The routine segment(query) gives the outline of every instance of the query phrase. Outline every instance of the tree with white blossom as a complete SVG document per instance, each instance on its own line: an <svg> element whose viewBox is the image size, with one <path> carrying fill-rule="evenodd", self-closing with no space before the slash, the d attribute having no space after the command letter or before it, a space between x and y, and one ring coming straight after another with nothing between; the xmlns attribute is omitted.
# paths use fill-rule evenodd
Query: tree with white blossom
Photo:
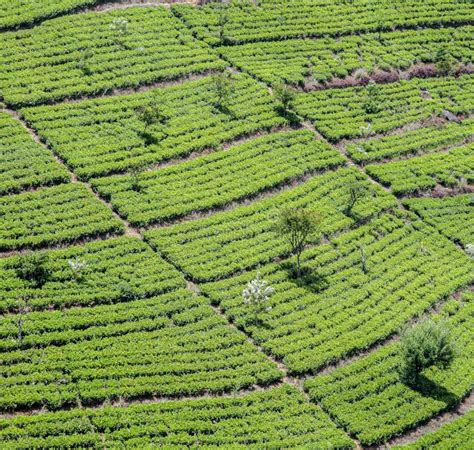
<svg viewBox="0 0 474 450"><path fill-rule="evenodd" d="M262 280L258 271L256 278L248 283L246 287L243 291L243 300L244 304L250 306L253 310L255 321L258 321L258 315L263 312L267 312L271 310L271 306L268 305L270 297L275 293L274 289L268 285L267 281Z"/></svg>
<svg viewBox="0 0 474 450"><path fill-rule="evenodd" d="M83 260L77 257L76 258L72 260L68 260L68 264L71 270L72 274L73 277L75 281L81 281L83 278L88 267L88 264Z"/></svg>

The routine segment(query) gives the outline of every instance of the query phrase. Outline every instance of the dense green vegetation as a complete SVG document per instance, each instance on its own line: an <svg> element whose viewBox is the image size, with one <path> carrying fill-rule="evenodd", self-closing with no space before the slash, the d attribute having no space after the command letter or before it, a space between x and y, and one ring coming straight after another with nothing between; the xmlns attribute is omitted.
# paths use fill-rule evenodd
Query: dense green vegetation
<svg viewBox="0 0 474 450"><path fill-rule="evenodd" d="M398 195L412 194L433 189L439 184L448 187L457 187L472 184L474 177L474 144L467 145L455 148L445 153L439 153L431 155L421 156L405 160L367 166L367 173L385 185L390 186L392 192Z"/></svg>
<svg viewBox="0 0 474 450"><path fill-rule="evenodd" d="M43 0L39 1L35 0L10 0L7 8L0 10L0 29L18 27L21 25L28 25L42 19L73 11L77 8L92 5L98 2L98 0Z"/></svg>
<svg viewBox="0 0 474 450"><path fill-rule="evenodd" d="M0 197L0 251L22 248L26 246L35 247L73 242L86 237L90 238L112 234L123 233L124 229L122 222L114 217L112 212L91 194L86 187L80 184L64 184L56 186L43 188L36 191Z"/></svg>
<svg viewBox="0 0 474 450"><path fill-rule="evenodd" d="M75 306L91 306L99 304L124 302L148 297L186 286L182 277L170 264L164 261L145 244L136 238L120 237L43 253L48 257L45 266L48 275L46 283L39 289L33 282L20 278L17 272L21 259L16 256L0 259L0 312L18 311L18 303L21 298L27 298L30 310L44 310ZM75 277L70 262L79 261L85 264L84 274L79 280Z"/></svg>
<svg viewBox="0 0 474 450"><path fill-rule="evenodd" d="M259 271L275 292L269 300L270 311L260 314L258 324L252 320L252 312L241 300L242 287L254 277L255 271L217 282L203 285L203 290L238 325L242 327L271 354L282 359L292 373L299 374L316 370L357 350L362 350L389 336L408 320L473 281L472 266L467 258L446 240L421 223L405 224L403 219L387 215L368 224L332 239L330 243L307 250L303 255L303 279L294 279L292 260L260 267ZM451 271L444 270L448 265Z"/></svg>
<svg viewBox="0 0 474 450"><path fill-rule="evenodd" d="M268 40L278 40L294 37L337 35L361 32L361 33L396 28L408 28L460 24L472 21L474 15L471 5L467 2L452 0L432 0L421 2L396 2L385 0L375 2L368 0L337 1L329 0L261 0L257 2L250 0L236 0L225 6L218 2L211 2L200 9L187 5L173 5L173 9L191 28L199 38L214 45L222 43L232 44Z"/></svg>
<svg viewBox="0 0 474 450"><path fill-rule="evenodd" d="M138 189L134 186L135 176L116 176L92 180L92 185L105 198L110 198L114 207L133 224L141 226L154 222L172 219L194 212L227 205L232 201L238 200L276 186L305 174L335 167L344 163L344 159L339 152L323 141L317 140L311 131L292 131L271 134L231 148L162 169L143 172L138 175Z"/></svg>
<svg viewBox="0 0 474 450"><path fill-rule="evenodd" d="M443 234L464 246L474 243L474 202L472 193L450 197L438 198L429 198L409 199L404 202L410 209L414 211L426 221L434 226Z"/></svg>
<svg viewBox="0 0 474 450"><path fill-rule="evenodd" d="M396 449L417 450L429 449L436 450L446 450L444 449L457 450L468 449L474 445L474 437L472 432L474 428L474 411L472 410L464 415L447 424L444 425L437 430L422 437L409 445L393 447Z"/></svg>
<svg viewBox="0 0 474 450"><path fill-rule="evenodd" d="M134 1L70 0L5 0L0 12L0 336L0 449L94 448L98 449L199 448L313 448L318 450L383 447L421 437L407 448L471 449L472 413L424 436L425 430L469 404L473 385L474 175L474 4L472 0L249 0L209 1L202 5Z"/></svg>
<svg viewBox="0 0 474 450"><path fill-rule="evenodd" d="M232 83L233 89L228 101L227 111L215 110L216 96L214 78L209 77L165 88L148 90L142 93L69 103L23 109L22 114L80 177L100 176L158 162L211 148L216 148L224 142L261 130L285 124L285 120L274 111L272 99L266 89L245 75L234 75ZM135 109L145 105L156 105L167 117L164 123L156 123L147 127L148 143L143 135L144 125Z"/></svg>
<svg viewBox="0 0 474 450"><path fill-rule="evenodd" d="M474 295L470 292L463 294L461 303L452 299L443 310L456 334L459 352L453 364L447 369L430 368L423 372L423 379L416 389L400 382L396 367L401 363L397 344L386 346L372 354L335 371L328 375L316 377L307 381L305 385L313 398L317 399L336 421L358 437L363 444L369 445L382 442L423 421L455 404L469 392L472 387L473 369L471 364L474 350L473 331Z"/></svg>
<svg viewBox="0 0 474 450"><path fill-rule="evenodd" d="M448 52L452 61L452 69L455 70L457 64L472 62L472 56L474 49L472 42L473 26L466 27L401 31L349 36L340 38L298 39L253 43L219 48L219 52L235 66L252 74L268 83L288 83L294 85L311 87L313 84L330 81L335 78L344 78L352 74L358 75L363 78L381 71L405 70L418 63L436 63L438 50L443 49Z"/></svg>
<svg viewBox="0 0 474 450"><path fill-rule="evenodd" d="M69 175L66 169L56 161L49 151L35 142L18 120L14 119L10 114L0 112L0 194L7 194L35 187L60 183L69 181Z"/></svg>
<svg viewBox="0 0 474 450"><path fill-rule="evenodd" d="M400 80L399 82L383 85L379 85L371 92L365 87L323 90L299 95L296 102L296 109L298 113L310 119L321 133L332 142L344 138L354 138L375 133L384 133L412 122L421 121L440 115L443 110L448 109L454 114L473 112L474 76L463 76L458 78ZM428 93L423 97L422 92Z"/></svg>
<svg viewBox="0 0 474 450"><path fill-rule="evenodd" d="M227 212L217 213L208 218L188 221L174 226L154 229L145 233L146 239L181 268L184 272L196 280L207 281L224 278L238 271L253 267L289 253L290 249L284 239L280 237L274 228L274 222L279 210L284 207L313 209L323 215L321 233L330 235L343 230L386 210L397 206L394 197L372 184L355 169L350 168L327 173L316 177L295 188L256 202L251 205L239 207ZM347 185L354 182L367 187L367 192L363 199L354 208L352 216L348 216L344 212L349 201ZM309 236L309 242L318 242L321 236Z"/></svg>
<svg viewBox="0 0 474 450"><path fill-rule="evenodd" d="M0 409L5 410L46 405L50 408L57 408L65 405L94 403L115 398L126 399L148 395L169 396L180 396L222 392L249 387L255 384L268 384L283 377L281 372L246 340L245 336L229 327L224 319L216 315L203 297L193 297L186 289L146 299L117 304L58 311L33 312L3 317L0 326L0 372L4 385L0 394Z"/></svg>
<svg viewBox="0 0 474 450"><path fill-rule="evenodd" d="M474 132L474 121L471 119L463 121L459 124L455 123L450 123L440 126L431 126L418 128L401 133L396 133L388 136L378 137L351 143L346 146L348 152L351 158L359 163L364 163L405 156L412 156L421 153L428 153L437 152L447 147L461 144L466 140L472 139Z"/></svg>
<svg viewBox="0 0 474 450"><path fill-rule="evenodd" d="M165 8L144 9L140 7L98 14L94 13L72 15L48 21L35 28L2 34L2 46L0 50L0 63L2 70L0 77L0 92L8 104L35 104L88 94L97 94L110 91L115 88L134 87L159 81L173 79L184 75L222 68L223 64L209 50L206 45L196 41L181 23ZM122 32L115 30L113 24L125 20L126 26Z"/></svg>
<svg viewBox="0 0 474 450"><path fill-rule="evenodd" d="M256 448L281 446L290 447L310 446L325 449L336 448L347 449L354 447L352 441L341 432L317 406L310 405L295 388L286 385L264 392L254 393L240 397L164 402L147 405L135 405L127 408L111 407L93 410L86 409L19 417L12 420L0 419L0 445L13 449L31 447L93 446L100 448L104 443L108 447L142 448L152 446L181 447L185 446L241 448ZM99 432L105 437L102 442Z"/></svg>

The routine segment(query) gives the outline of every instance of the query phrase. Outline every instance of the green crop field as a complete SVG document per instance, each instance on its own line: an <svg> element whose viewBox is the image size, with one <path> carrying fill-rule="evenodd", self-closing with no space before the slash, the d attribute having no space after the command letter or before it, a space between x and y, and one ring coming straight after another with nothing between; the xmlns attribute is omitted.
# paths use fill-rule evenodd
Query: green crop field
<svg viewBox="0 0 474 450"><path fill-rule="evenodd" d="M474 450L474 4L473 0L33 0L0 0L0 449L239 449Z"/></svg>

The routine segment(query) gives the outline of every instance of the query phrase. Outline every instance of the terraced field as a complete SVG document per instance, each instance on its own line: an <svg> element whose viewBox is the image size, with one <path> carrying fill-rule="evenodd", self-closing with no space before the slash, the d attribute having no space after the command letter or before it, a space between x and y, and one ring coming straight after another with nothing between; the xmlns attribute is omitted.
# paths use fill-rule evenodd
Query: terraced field
<svg viewBox="0 0 474 450"><path fill-rule="evenodd" d="M402 1L244 0L193 2L66 0L16 0L0 4L0 449L81 448L155 448L474 449L474 370L474 3L461 0ZM406 351L403 340L407 327L425 323L429 319L448 328L455 343L451 364L426 367L411 385L400 374ZM298 251L278 225L284 211L309 212L318 225L308 230ZM263 307L248 301L249 292L261 281L267 288Z"/></svg>

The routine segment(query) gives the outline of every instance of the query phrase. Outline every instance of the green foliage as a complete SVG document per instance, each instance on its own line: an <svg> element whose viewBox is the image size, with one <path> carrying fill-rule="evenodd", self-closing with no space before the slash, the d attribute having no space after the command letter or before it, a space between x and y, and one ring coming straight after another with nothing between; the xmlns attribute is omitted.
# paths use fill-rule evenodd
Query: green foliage
<svg viewBox="0 0 474 450"><path fill-rule="evenodd" d="M15 193L27 189L56 184L69 181L69 175L66 169L59 164L47 149L34 141L20 122L7 113L0 112L0 133L1 137L0 154L1 175L0 180L0 195Z"/></svg>
<svg viewBox="0 0 474 450"><path fill-rule="evenodd" d="M295 102L295 111L313 122L318 131L331 141L338 141L343 138L354 139L362 136L369 125L372 132L382 134L410 123L425 120L441 114L446 108L454 114L469 114L474 111L473 107L474 89L474 75L464 75L457 78L437 78L401 80L397 82L378 85L377 105L381 106L377 112L368 113L365 108L367 104L363 88L357 87L341 89L325 89L299 94ZM420 98L420 90L425 90L429 92L432 98Z"/></svg>
<svg viewBox="0 0 474 450"><path fill-rule="evenodd" d="M142 226L182 217L195 212L228 205L233 201L244 199L314 171L322 171L342 165L344 160L340 153L322 140L317 140L312 132L307 129L287 132L272 133L226 149L167 167L143 172L142 167L132 168L127 176L112 176L91 180L94 189L104 197L110 200L115 209L133 225Z"/></svg>
<svg viewBox="0 0 474 450"><path fill-rule="evenodd" d="M441 75L445 76L452 75L453 71L455 60L448 50L444 47L440 47L436 52L434 59L435 64L438 71Z"/></svg>
<svg viewBox="0 0 474 450"><path fill-rule="evenodd" d="M456 449L458 450L469 449L473 447L474 443L473 428L474 430L474 411L471 410L449 423L443 425L433 432L425 434L412 443L402 446L392 447L397 450L444 450L448 449L452 450Z"/></svg>
<svg viewBox="0 0 474 450"><path fill-rule="evenodd" d="M0 411L46 405L52 409L74 405L79 398L82 405L93 404L120 397L128 399L154 395L168 397L214 394L243 389L256 385L267 385L282 379L282 374L277 367L252 345L242 333L229 327L227 321L215 314L207 299L192 295L188 290L180 289L157 296L132 300L121 299L117 304L26 313L22 316L26 324L21 341L16 339L18 331L15 315L5 316L0 323L0 369L5 382L0 393ZM110 282L109 289L117 288Z"/></svg>
<svg viewBox="0 0 474 450"><path fill-rule="evenodd" d="M28 192L11 196L0 197L0 250L8 250L26 247L41 247L63 243L71 243L83 238L104 236L110 233L123 233L124 227L121 221L114 217L113 213L82 185L75 183L43 188L33 192Z"/></svg>
<svg viewBox="0 0 474 450"><path fill-rule="evenodd" d="M151 100L150 104L138 106L135 110L138 119L144 123L144 127L142 133L145 134L147 130L151 125L159 123L160 124L164 124L168 118L168 117L160 108L156 100Z"/></svg>
<svg viewBox="0 0 474 450"><path fill-rule="evenodd" d="M306 271L300 280L294 278L292 261L287 259L259 266L258 270L275 292L271 299L271 309L261 318L265 326L254 326L251 310L242 304L242 287L255 277L255 271L251 270L215 282L200 284L202 290L237 326L241 327L257 341L266 352L282 360L292 375L303 375L317 371L359 351L363 351L393 335L408 321L421 314L458 290L470 284L473 279L472 266L469 259L446 239L421 222L405 223L407 216L384 214L363 225L330 238L330 242L309 248L303 252L302 263ZM360 254L361 245L367 260L367 273L363 270ZM265 241L261 234L255 244ZM276 246L271 240L266 246ZM343 396L347 391L343 388L340 392ZM420 252L420 242L425 250Z"/></svg>
<svg viewBox="0 0 474 450"><path fill-rule="evenodd" d="M379 87L372 79L364 89L364 99L363 108L366 114L376 114L380 112L383 108L383 104L381 99Z"/></svg>
<svg viewBox="0 0 474 450"><path fill-rule="evenodd" d="M225 65L205 44L194 39L188 28L165 7L153 8L128 8L115 11L74 14L46 21L41 25L17 32L2 33L2 46L0 50L0 65L2 69L0 87L5 103L12 105L32 105L87 95L94 96L119 88L131 88L174 79L193 74L222 69ZM51 1L13 0L32 5ZM66 0L78 4L81 0ZM81 3L92 3L94 0L85 0ZM3 14L0 10L0 27Z"/></svg>
<svg viewBox="0 0 474 450"><path fill-rule="evenodd" d="M377 180L391 188L394 194L399 195L416 194L420 192L433 190L438 184L451 188L473 183L474 160L473 158L474 144L469 144L464 146L454 148L446 152L430 155L426 155L404 160L371 165L367 165L367 173Z"/></svg>
<svg viewBox="0 0 474 450"><path fill-rule="evenodd" d="M184 287L184 281L181 275L169 264L164 261L145 244L136 238L118 237L52 251L43 252L48 262L49 278L40 291L29 282L19 277L16 270L18 263L17 257L12 257L0 259L0 313L13 313L17 311L17 300L25 295L28 299L28 306L31 311L40 311L50 309L63 309L78 306L91 306L99 304L141 299ZM80 262L87 266L78 273L79 279L73 274L70 262Z"/></svg>
<svg viewBox="0 0 474 450"><path fill-rule="evenodd" d="M215 75L212 78L212 87L214 100L213 101L213 105L216 110L227 113L229 112L229 108L231 97L235 89L233 81L231 77L227 72L223 72Z"/></svg>
<svg viewBox="0 0 474 450"><path fill-rule="evenodd" d="M472 194L465 194L463 195L449 196L442 198L416 198L404 200L404 203L409 209L415 212L427 222L437 228L440 232L454 241L454 242L459 243L465 247L474 242L474 230L471 223L474 219L474 205L472 202Z"/></svg>
<svg viewBox="0 0 474 450"><path fill-rule="evenodd" d="M243 74L232 75L233 94L228 99L226 106L231 113L217 113L213 104L215 100L214 78L210 76L144 92L93 99L72 103L64 103L22 109L22 114L81 179L129 171L131 167L143 165L149 166L167 160L188 155L193 152L219 148L221 144L249 134L283 125L287 121L274 111L272 98L265 87ZM148 123L155 123L148 126L137 117L136 108L143 108ZM146 143L142 131L146 125ZM153 122L158 117L159 122Z"/></svg>
<svg viewBox="0 0 474 450"><path fill-rule="evenodd" d="M366 446L380 444L411 429L459 403L472 389L474 370L472 363L474 355L474 337L473 333L474 295L468 289L463 294L456 311L447 311L442 313L447 323L456 335L456 344L459 350L451 365L446 368L431 367L425 370L420 377L416 389L400 381L397 369L403 361L399 344L387 345L336 370L327 375L314 377L304 384L312 398L318 401L338 423L343 424L346 430L352 433Z"/></svg>
<svg viewBox="0 0 474 450"><path fill-rule="evenodd" d="M448 367L452 362L456 353L450 329L445 322L435 322L431 320L426 320L403 330L401 336L400 345L400 349L402 360L398 370L401 381L410 385L416 387L419 381L419 376L422 371L427 368L433 366L444 368Z"/></svg>
<svg viewBox="0 0 474 450"><path fill-rule="evenodd" d="M474 133L474 120L469 119L459 123L450 123L440 126L423 127L392 135L374 138L355 143L349 143L346 147L351 158L360 163L376 161L404 156L410 156L422 153L433 153L455 144L459 145L469 139ZM399 178L405 178L409 175L405 173Z"/></svg>
<svg viewBox="0 0 474 450"><path fill-rule="evenodd" d="M318 212L305 209L297 209L285 208L280 212L275 225L276 231L289 243L292 254L296 255L297 263L297 268L296 277L300 279L301 273L301 255L308 242L309 235L313 235L318 231L322 221L322 216Z"/></svg>
<svg viewBox="0 0 474 450"><path fill-rule="evenodd" d="M453 26L457 24L461 25L473 18L474 14L469 3L455 0L434 0L429 3L393 2L352 1L324 2L311 2L307 0L260 0L259 2L241 1L231 1L226 9L229 20L225 28L226 41L236 44L260 41L282 41L289 38L304 37L324 37L331 35L349 34L354 35L400 28L409 24L414 28L436 28L444 25ZM213 2L197 9L191 5L172 5L173 11L187 23L198 37L213 45L220 45L219 34L220 30L219 19L222 9L222 2Z"/></svg>
<svg viewBox="0 0 474 450"><path fill-rule="evenodd" d="M347 201L343 209L344 213L345 214L351 217L354 217L354 207L369 195L370 191L367 185L362 183L358 181L353 181L347 185L346 190Z"/></svg>
<svg viewBox="0 0 474 450"><path fill-rule="evenodd" d="M248 205L217 213L207 218L184 222L173 226L156 228L145 232L145 238L194 279L202 282L224 278L236 272L254 267L278 257L289 253L288 243L274 231L275 216L284 208L317 210L323 217L320 230L322 234L331 235L355 224L355 220L342 213L347 200L345 187L350 183L356 181L371 187L373 194L365 199L363 208L355 208L358 220L367 219L397 205L396 198L370 183L359 171L353 168L344 168L316 176L297 187ZM317 243L320 236L311 236L311 242Z"/></svg>
<svg viewBox="0 0 474 450"><path fill-rule="evenodd" d="M389 70L409 70L414 62L434 63L435 56L434 49L443 44L458 63L470 61L472 52L470 41L474 29L472 25L450 28L420 28L413 30L406 29L380 33L352 34L348 36L329 37L325 36L318 39L296 39L274 40L218 47L218 52L235 66L274 86L284 83L295 86L312 88L314 82L326 83L338 78L356 77L362 75L367 78L372 74L376 76L380 69ZM337 54L337 60L333 57Z"/></svg>
<svg viewBox="0 0 474 450"><path fill-rule="evenodd" d="M150 444L168 448L208 447L231 448L298 448L337 449L346 450L354 447L353 443L343 432L339 430L320 408L307 402L297 388L285 385L236 397L208 398L200 400L179 400L131 405L127 407L109 407L94 409L73 409L66 411L44 413L0 419L0 447L12 449L27 448L101 448L148 448Z"/></svg>
<svg viewBox="0 0 474 450"><path fill-rule="evenodd" d="M123 39L128 33L129 22L126 18L122 17L115 17L109 27L113 32L114 36L115 42L120 45L124 45Z"/></svg>
<svg viewBox="0 0 474 450"><path fill-rule="evenodd" d="M277 103L277 107L282 113L287 113L294 108L294 102L296 98L296 92L292 89L282 84L274 87L274 92Z"/></svg>
<svg viewBox="0 0 474 450"><path fill-rule="evenodd" d="M47 254L43 252L29 252L20 256L18 260L18 264L16 270L17 276L26 281L30 282L36 287L40 288L48 281L49 273L47 266L48 260Z"/></svg>
<svg viewBox="0 0 474 450"><path fill-rule="evenodd" d="M59 15L73 12L78 8L95 5L99 0L42 0L39 2L35 0L14 0L9 3L8 9L0 11L0 30L14 28L16 28L21 25L30 25L42 19L47 19Z"/></svg>

